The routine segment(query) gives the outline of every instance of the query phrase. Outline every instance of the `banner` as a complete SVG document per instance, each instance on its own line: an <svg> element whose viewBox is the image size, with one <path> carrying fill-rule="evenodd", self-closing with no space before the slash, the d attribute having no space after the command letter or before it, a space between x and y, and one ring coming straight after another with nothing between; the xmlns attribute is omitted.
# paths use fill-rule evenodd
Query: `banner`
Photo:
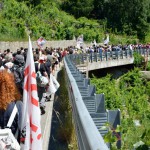
<svg viewBox="0 0 150 150"><path fill-rule="evenodd" d="M107 36L105 40L104 41L104 45L107 45L109 42L109 35L107 33Z"/></svg>
<svg viewBox="0 0 150 150"><path fill-rule="evenodd" d="M80 49L81 46L83 46L83 34L81 35L77 38L77 44L76 48Z"/></svg>
<svg viewBox="0 0 150 150"><path fill-rule="evenodd" d="M24 143L22 147L22 150L42 150L42 142L41 127L40 123L41 119L41 114L39 106L38 96L37 91L37 85L36 80L35 65L33 59L32 47L30 39L30 36L29 39L29 45L27 54L27 58L25 67L24 78L23 100L23 113L21 129L21 142Z"/></svg>
<svg viewBox="0 0 150 150"><path fill-rule="evenodd" d="M37 40L37 44L41 49L43 46L46 42L46 40L42 37L41 37Z"/></svg>

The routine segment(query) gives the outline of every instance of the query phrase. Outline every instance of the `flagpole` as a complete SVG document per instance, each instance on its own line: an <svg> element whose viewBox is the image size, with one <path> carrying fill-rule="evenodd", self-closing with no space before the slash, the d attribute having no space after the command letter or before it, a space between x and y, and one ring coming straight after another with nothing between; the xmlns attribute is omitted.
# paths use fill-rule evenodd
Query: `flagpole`
<svg viewBox="0 0 150 150"><path fill-rule="evenodd" d="M23 150L42 150L42 140L41 129L41 125L40 120L41 122L41 117L39 105L39 101L37 91L36 75L35 70L35 66L33 57L32 46L30 38L30 36L29 35L29 39L27 56L24 73L24 78L23 97L23 116L21 130L21 135L23 136L24 133L24 137L22 137L26 140L24 142L24 146Z"/></svg>

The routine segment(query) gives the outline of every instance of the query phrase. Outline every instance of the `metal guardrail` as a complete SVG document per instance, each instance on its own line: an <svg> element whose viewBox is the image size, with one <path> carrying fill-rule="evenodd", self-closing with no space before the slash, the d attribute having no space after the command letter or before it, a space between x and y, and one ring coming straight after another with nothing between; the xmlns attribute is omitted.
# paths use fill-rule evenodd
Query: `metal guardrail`
<svg viewBox="0 0 150 150"><path fill-rule="evenodd" d="M115 59L125 59L130 57L131 58L133 57L133 53L136 52L140 54L145 57L146 56L150 56L150 49L140 49L130 50L126 49L128 50L120 50L112 51L100 52L84 53L78 54L74 54L73 58L72 56L72 61L77 65L86 63L87 61L93 63L91 62L103 61L107 61Z"/></svg>
<svg viewBox="0 0 150 150"><path fill-rule="evenodd" d="M74 121L77 135L78 145L79 150L107 150L109 149L103 139L103 138L99 132L90 115L83 101L83 99L80 92L75 79L74 78L68 66L73 64L68 64L68 62L66 62L67 56L64 60L64 62L66 70L66 75L69 92L69 96L72 104L73 114ZM74 67L73 65L72 68Z"/></svg>

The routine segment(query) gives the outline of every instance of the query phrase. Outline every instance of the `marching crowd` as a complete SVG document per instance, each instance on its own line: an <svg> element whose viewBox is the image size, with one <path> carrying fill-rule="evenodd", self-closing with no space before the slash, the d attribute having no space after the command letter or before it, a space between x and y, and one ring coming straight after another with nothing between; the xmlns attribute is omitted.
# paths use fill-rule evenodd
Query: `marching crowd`
<svg viewBox="0 0 150 150"><path fill-rule="evenodd" d="M150 49L150 43L146 44L125 44L127 45L117 44L116 45L114 44L110 45L106 44L99 44L91 43L91 46L87 46L86 48L83 48L81 45L80 49L79 49L75 47L71 48L73 49L73 53L91 53L98 52L96 53L103 52L117 51L124 50L122 51L126 50L130 50L143 49Z"/></svg>
<svg viewBox="0 0 150 150"><path fill-rule="evenodd" d="M22 142L20 137L22 137L20 130L21 130L21 120L22 118L23 98L24 72L27 54L28 49L26 48L21 47L19 50L18 48L16 52L11 52L11 50L9 49L3 51L0 51L0 129L3 129L8 127L8 123L10 119L15 106L17 107L17 113L10 127L12 131L13 134L20 144L20 142ZM37 76L36 81L37 79L37 91L39 99L39 104L41 112L41 115L45 114L46 101L50 101L51 99L51 95L55 93L59 87L60 86L55 77L55 71L57 71L61 65L63 57L68 54L68 49L61 50L63 49L60 48L54 49L56 48L50 48L46 47L45 49L41 50L39 48L33 49L32 48L35 66L35 71ZM0 141L0 147L2 144L0 139Z"/></svg>
<svg viewBox="0 0 150 150"><path fill-rule="evenodd" d="M16 106L18 111L15 117L11 126L10 127L14 136L20 144L21 135L22 136L20 131L21 127L22 112L23 102L23 94L24 76L24 72L27 54L28 49L22 47L15 52L13 52L9 49L0 52L0 128L3 129L7 127L9 122L10 118L15 106ZM46 101L50 101L51 95L55 93L60 86L55 77L55 71L57 71L61 65L64 56L68 54L81 53L89 53L96 52L100 53L106 51L113 51L119 49L123 50L128 49L132 50L137 48L138 49L143 48L148 49L150 48L150 44L144 45L138 44L140 45L129 45L112 45L104 46L98 45L100 46L93 45L84 49L81 45L80 49L72 46L64 49L58 48L50 48L46 47L45 49L41 49L37 48L32 50L34 59L36 76L37 84L37 90L39 99L39 103L41 112L41 115L45 114Z"/></svg>

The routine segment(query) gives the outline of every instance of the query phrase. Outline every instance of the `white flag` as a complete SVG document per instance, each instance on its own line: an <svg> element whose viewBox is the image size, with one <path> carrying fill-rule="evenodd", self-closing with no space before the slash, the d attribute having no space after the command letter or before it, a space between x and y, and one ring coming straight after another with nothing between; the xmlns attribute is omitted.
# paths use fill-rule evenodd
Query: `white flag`
<svg viewBox="0 0 150 150"><path fill-rule="evenodd" d="M79 44L83 43L83 34L81 35L77 38L77 42L81 43Z"/></svg>
<svg viewBox="0 0 150 150"><path fill-rule="evenodd" d="M83 44L83 34L81 35L77 38L77 44L76 48L80 49Z"/></svg>
<svg viewBox="0 0 150 150"><path fill-rule="evenodd" d="M53 94L57 91L60 86L60 85L56 79L51 73L50 76L50 84L47 90L47 92L49 95Z"/></svg>
<svg viewBox="0 0 150 150"><path fill-rule="evenodd" d="M104 40L104 46L106 43L106 46L109 42L109 36L108 34L106 40Z"/></svg>
<svg viewBox="0 0 150 150"><path fill-rule="evenodd" d="M21 139L22 143L24 139L24 141L23 150L42 150L42 142L41 127L40 123L41 117L39 105L37 90L36 75L35 70L35 66L33 58L32 47L30 39L30 36L29 38L29 44L28 48L27 57L25 68L24 79L23 101L23 114L21 130Z"/></svg>
<svg viewBox="0 0 150 150"><path fill-rule="evenodd" d="M97 45L96 40L94 39L93 43L96 47Z"/></svg>

